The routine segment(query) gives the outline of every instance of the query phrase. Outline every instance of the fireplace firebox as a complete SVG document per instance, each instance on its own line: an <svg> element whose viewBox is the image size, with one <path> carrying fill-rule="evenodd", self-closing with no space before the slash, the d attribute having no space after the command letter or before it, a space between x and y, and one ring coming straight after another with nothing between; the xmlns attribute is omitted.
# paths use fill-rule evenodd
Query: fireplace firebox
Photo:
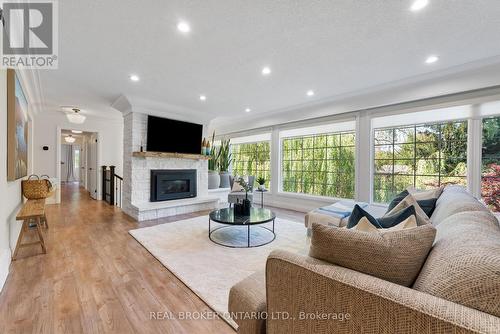
<svg viewBox="0 0 500 334"><path fill-rule="evenodd" d="M174 170L171 169L167 170L151 170L151 184L150 201L154 202L187 198L192 198L197 196L197 171L194 169L190 169Z"/></svg>

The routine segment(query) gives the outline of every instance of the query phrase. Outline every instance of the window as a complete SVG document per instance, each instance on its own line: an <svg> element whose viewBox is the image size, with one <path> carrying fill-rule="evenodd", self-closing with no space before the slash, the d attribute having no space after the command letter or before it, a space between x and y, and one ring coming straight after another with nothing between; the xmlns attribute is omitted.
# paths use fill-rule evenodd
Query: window
<svg viewBox="0 0 500 334"><path fill-rule="evenodd" d="M493 211L500 212L500 117L483 119L482 162L481 194L484 201Z"/></svg>
<svg viewBox="0 0 500 334"><path fill-rule="evenodd" d="M429 188L447 184L458 184L465 185L467 180L467 121L449 122L388 128L375 130L375 148L374 196L373 201L379 203L387 203L397 194L409 186L414 186L418 188Z"/></svg>
<svg viewBox="0 0 500 334"><path fill-rule="evenodd" d="M75 168L79 168L80 166L80 149L75 149L74 152L74 164Z"/></svg>
<svg viewBox="0 0 500 334"><path fill-rule="evenodd" d="M354 198L355 194L355 131L333 133L282 138L282 191L287 192L300 193L341 198Z"/></svg>
<svg viewBox="0 0 500 334"><path fill-rule="evenodd" d="M232 149L232 156L233 160L232 165L233 175L243 176L246 175L251 175L255 176L255 180L260 177L264 177L266 181L266 188L270 190L270 178L271 174L270 163L270 141L263 141L261 142L234 144L231 145Z"/></svg>

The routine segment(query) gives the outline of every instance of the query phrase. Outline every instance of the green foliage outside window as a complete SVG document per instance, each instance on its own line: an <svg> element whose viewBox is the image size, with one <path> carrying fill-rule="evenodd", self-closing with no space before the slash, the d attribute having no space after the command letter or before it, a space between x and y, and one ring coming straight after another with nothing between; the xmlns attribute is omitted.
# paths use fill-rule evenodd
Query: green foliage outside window
<svg viewBox="0 0 500 334"><path fill-rule="evenodd" d="M397 194L409 186L425 189L447 184L457 184L466 185L467 173L467 121L450 122L410 126L375 130L375 162L374 185L374 202L387 203Z"/></svg>
<svg viewBox="0 0 500 334"><path fill-rule="evenodd" d="M232 149L233 166L232 171L234 176L242 176L251 175L255 176L255 181L258 177L262 177L266 179L266 188L270 190L270 178L271 174L270 163L270 142L268 141L254 143L236 144L231 145Z"/></svg>
<svg viewBox="0 0 500 334"><path fill-rule="evenodd" d="M500 212L500 117L483 119L483 133L482 156L482 176L481 195L485 202L493 211Z"/></svg>
<svg viewBox="0 0 500 334"><path fill-rule="evenodd" d="M286 138L282 139L282 191L287 192L300 193L340 198L354 198L355 194L355 132L344 132L298 137Z"/></svg>

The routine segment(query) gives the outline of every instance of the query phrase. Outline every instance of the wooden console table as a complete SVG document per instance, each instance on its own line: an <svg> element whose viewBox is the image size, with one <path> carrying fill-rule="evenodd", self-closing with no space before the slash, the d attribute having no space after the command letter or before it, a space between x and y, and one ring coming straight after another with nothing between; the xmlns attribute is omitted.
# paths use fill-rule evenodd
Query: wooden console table
<svg viewBox="0 0 500 334"><path fill-rule="evenodd" d="M22 220L23 224L19 235L14 253L12 259L13 261L16 260L19 248L31 246L40 244L43 254L47 253L41 229L42 221L43 220L47 229L48 227L47 220L45 214L45 199L40 199L38 200L29 200L25 203L20 211L16 216L16 220ZM27 232L29 228L29 221L34 220L36 225L35 228L37 232L38 237L38 241L27 243L21 243L25 232Z"/></svg>

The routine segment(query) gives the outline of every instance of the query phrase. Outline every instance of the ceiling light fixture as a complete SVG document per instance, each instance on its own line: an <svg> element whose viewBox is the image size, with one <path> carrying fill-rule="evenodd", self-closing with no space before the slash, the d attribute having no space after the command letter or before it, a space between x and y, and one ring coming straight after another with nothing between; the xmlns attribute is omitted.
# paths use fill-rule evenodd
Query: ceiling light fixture
<svg viewBox="0 0 500 334"><path fill-rule="evenodd" d="M67 143L74 143L76 139L71 135L69 135L64 138Z"/></svg>
<svg viewBox="0 0 500 334"><path fill-rule="evenodd" d="M429 0L415 0L412 4L410 8L411 11L415 12L420 10L424 8L429 4Z"/></svg>
<svg viewBox="0 0 500 334"><path fill-rule="evenodd" d="M183 21L181 21L177 24L177 28L180 32L185 33L189 33L191 31L191 27L190 26L187 22Z"/></svg>
<svg viewBox="0 0 500 334"><path fill-rule="evenodd" d="M263 68L262 71L262 75L266 76L270 74L271 72L271 71L270 67L267 67L267 66Z"/></svg>
<svg viewBox="0 0 500 334"><path fill-rule="evenodd" d="M246 108L245 111L246 112L248 113L252 111L251 110L250 108Z"/></svg>
<svg viewBox="0 0 500 334"><path fill-rule="evenodd" d="M140 79L138 75L133 74L131 75L130 76L130 80L134 82L138 82Z"/></svg>
<svg viewBox="0 0 500 334"><path fill-rule="evenodd" d="M310 97L315 95L315 92L312 90L308 90L306 94Z"/></svg>
<svg viewBox="0 0 500 334"><path fill-rule="evenodd" d="M435 55L432 55L428 57L427 58L425 61L426 64L431 64L437 62L439 59L439 57Z"/></svg>
<svg viewBox="0 0 500 334"><path fill-rule="evenodd" d="M207 99L205 95L200 95L199 99L202 101L206 101L206 99Z"/></svg>
<svg viewBox="0 0 500 334"><path fill-rule="evenodd" d="M81 124L85 122L86 116L80 114L80 109L76 108L72 108L72 113L67 113L66 116L69 122L72 123L77 124Z"/></svg>
<svg viewBox="0 0 500 334"><path fill-rule="evenodd" d="M80 134L83 132L79 130L71 130L72 133L76 134Z"/></svg>

